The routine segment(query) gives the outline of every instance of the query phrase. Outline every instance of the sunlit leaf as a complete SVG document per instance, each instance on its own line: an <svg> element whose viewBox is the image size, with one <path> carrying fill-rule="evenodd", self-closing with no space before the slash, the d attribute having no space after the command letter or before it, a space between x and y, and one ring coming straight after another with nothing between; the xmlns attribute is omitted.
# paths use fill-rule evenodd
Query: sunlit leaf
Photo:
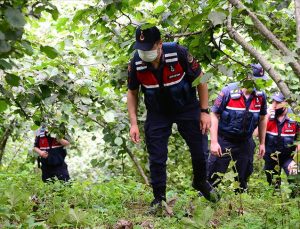
<svg viewBox="0 0 300 229"><path fill-rule="evenodd" d="M166 8L166 7L162 5L157 7L152 11L154 14L160 14L167 9Z"/></svg>
<svg viewBox="0 0 300 229"><path fill-rule="evenodd" d="M8 107L8 105L4 100L0 100L0 112L1 112L5 111Z"/></svg>
<svg viewBox="0 0 300 229"><path fill-rule="evenodd" d="M222 12L213 11L209 13L208 18L213 24L215 26L221 24L223 24L224 19L225 21L226 15Z"/></svg>
<svg viewBox="0 0 300 229"><path fill-rule="evenodd" d="M103 116L104 120L109 123L112 122L114 122L115 118L115 115L113 111L110 111L106 112Z"/></svg>
<svg viewBox="0 0 300 229"><path fill-rule="evenodd" d="M115 144L119 146L120 146L124 143L123 142L122 138L118 137L116 137L114 141Z"/></svg>

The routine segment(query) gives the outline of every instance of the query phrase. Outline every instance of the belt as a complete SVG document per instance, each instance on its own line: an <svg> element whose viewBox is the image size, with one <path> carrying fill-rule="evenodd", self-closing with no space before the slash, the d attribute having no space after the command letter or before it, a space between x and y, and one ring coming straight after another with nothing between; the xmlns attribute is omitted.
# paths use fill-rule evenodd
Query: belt
<svg viewBox="0 0 300 229"><path fill-rule="evenodd" d="M219 134L219 138L220 137L226 140L231 142L240 143L241 141L245 141L249 139L251 137L247 137L233 136L232 135L225 133L219 132L218 136Z"/></svg>

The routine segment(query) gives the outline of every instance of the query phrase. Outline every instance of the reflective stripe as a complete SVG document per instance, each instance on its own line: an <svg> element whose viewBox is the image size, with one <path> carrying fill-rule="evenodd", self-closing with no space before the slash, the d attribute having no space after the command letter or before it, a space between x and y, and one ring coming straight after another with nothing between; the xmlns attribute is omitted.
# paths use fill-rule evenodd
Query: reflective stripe
<svg viewBox="0 0 300 229"><path fill-rule="evenodd" d="M246 108L238 108L234 107L226 106L227 109L234 110L246 110Z"/></svg>
<svg viewBox="0 0 300 229"><path fill-rule="evenodd" d="M166 59L165 62L167 63L174 62L178 61L178 58L173 58L171 59Z"/></svg>
<svg viewBox="0 0 300 229"><path fill-rule="evenodd" d="M173 53L169 53L165 54L165 57L168 57L177 56L177 53L175 52Z"/></svg>
<svg viewBox="0 0 300 229"><path fill-rule="evenodd" d="M142 85L146 88L158 88L160 86L158 84L154 85L144 85L144 84Z"/></svg>
<svg viewBox="0 0 300 229"><path fill-rule="evenodd" d="M138 61L134 63L137 65L139 65L143 63L142 61Z"/></svg>
<svg viewBox="0 0 300 229"><path fill-rule="evenodd" d="M141 66L136 68L137 71L142 70L147 68L147 66Z"/></svg>
<svg viewBox="0 0 300 229"><path fill-rule="evenodd" d="M275 136L278 136L278 133L274 133L274 132L267 131L267 135L268 134Z"/></svg>
<svg viewBox="0 0 300 229"><path fill-rule="evenodd" d="M181 78L175 81L168 83L164 84L164 86L170 86L178 83L181 82L184 77L185 73L186 72L184 72Z"/></svg>
<svg viewBox="0 0 300 229"><path fill-rule="evenodd" d="M42 149L40 150L45 149L51 149L49 148L51 147L41 147L38 149ZM56 148L62 147L64 146L52 146L51 148Z"/></svg>
<svg viewBox="0 0 300 229"><path fill-rule="evenodd" d="M250 112L254 112L255 113L260 112L260 110L253 110L249 109Z"/></svg>
<svg viewBox="0 0 300 229"><path fill-rule="evenodd" d="M281 136L295 136L295 134L281 134Z"/></svg>

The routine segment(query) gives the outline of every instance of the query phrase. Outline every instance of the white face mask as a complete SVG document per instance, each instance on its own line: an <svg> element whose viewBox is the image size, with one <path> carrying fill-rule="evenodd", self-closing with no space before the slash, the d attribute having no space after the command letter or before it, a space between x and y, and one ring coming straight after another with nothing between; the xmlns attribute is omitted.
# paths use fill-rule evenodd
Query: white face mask
<svg viewBox="0 0 300 229"><path fill-rule="evenodd" d="M155 60L157 58L158 54L158 50L156 48L155 50L145 51L141 50L137 50L138 52L139 57L144 61L147 62L151 62Z"/></svg>

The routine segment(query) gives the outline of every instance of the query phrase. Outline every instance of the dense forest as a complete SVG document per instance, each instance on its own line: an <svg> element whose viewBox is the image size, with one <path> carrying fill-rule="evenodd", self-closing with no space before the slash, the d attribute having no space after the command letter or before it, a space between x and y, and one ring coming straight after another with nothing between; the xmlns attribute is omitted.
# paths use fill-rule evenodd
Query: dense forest
<svg viewBox="0 0 300 229"><path fill-rule="evenodd" d="M282 185L277 191L267 183L263 168L264 162L255 155L254 172L250 178L248 191L244 193L234 193L238 185L235 180L234 163L230 164L229 172L224 175L222 184L217 188L223 198L217 203L208 202L191 187L192 167L188 148L174 125L172 135L169 139L167 199L160 211L153 214L148 210L153 195L149 182L149 169L148 156L143 134L139 145L130 142L127 106L127 74L128 64L134 53L135 32L138 25L156 26L160 28L163 41L170 42L174 41L187 48L200 64L204 75L193 84L207 83L209 91L209 105L211 106L222 88L229 83L243 80L251 71L250 63L260 63L265 70L269 80L256 82L256 87L266 92L270 104L272 92L281 91L293 112L292 118L300 123L300 0L201 0L197 1L147 0L0 0L0 224L0 228L200 228L300 228L300 197L290 198L291 189L283 172ZM71 178L70 182L43 183L37 163L37 155L33 150L36 130L46 122L51 135L68 139L70 143L66 158ZM145 121L146 110L140 95L139 123L141 131Z"/></svg>

